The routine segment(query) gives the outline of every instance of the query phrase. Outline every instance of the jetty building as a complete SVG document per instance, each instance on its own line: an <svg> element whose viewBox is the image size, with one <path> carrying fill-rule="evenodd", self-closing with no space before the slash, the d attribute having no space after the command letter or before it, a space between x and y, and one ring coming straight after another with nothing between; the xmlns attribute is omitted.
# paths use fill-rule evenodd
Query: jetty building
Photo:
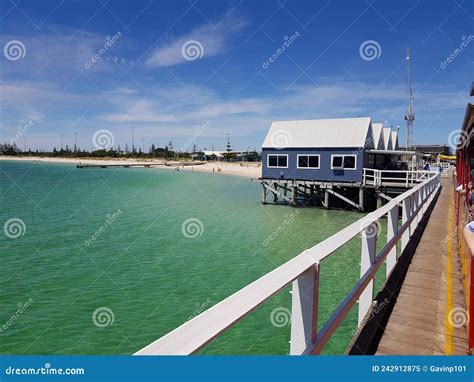
<svg viewBox="0 0 474 382"><path fill-rule="evenodd" d="M302 204L321 204L325 207L350 205L360 210L371 209L377 205L381 206L381 199L390 200L392 195L402 193L420 179L416 173L407 173L408 165L416 153L412 151L403 151L399 149L398 132L379 123L373 123L370 117L356 118L283 121L273 122L262 145L262 202L267 204L267 194L273 194L274 203L283 200L293 205ZM377 199L378 203L370 206L372 200Z"/></svg>

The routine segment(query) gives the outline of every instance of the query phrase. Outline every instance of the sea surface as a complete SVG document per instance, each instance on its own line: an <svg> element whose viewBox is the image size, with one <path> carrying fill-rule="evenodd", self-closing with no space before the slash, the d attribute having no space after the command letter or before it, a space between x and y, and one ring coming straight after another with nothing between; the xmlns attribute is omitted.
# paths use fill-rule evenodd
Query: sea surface
<svg viewBox="0 0 474 382"><path fill-rule="evenodd" d="M357 212L260 204L261 188L258 182L236 176L153 169L76 169L73 165L30 162L0 161L0 353L8 354L131 354L268 272L363 216ZM286 288L205 348L202 354L289 354L291 296L290 288ZM359 278L360 238L355 238L322 263L320 288L319 321L320 327ZM343 354L355 329L357 312L354 308L325 349L325 354Z"/></svg>

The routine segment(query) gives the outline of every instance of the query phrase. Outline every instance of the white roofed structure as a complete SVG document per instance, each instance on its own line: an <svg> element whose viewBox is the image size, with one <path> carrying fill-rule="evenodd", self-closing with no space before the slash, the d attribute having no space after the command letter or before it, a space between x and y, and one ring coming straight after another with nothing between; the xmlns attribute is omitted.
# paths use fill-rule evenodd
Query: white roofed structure
<svg viewBox="0 0 474 382"><path fill-rule="evenodd" d="M273 122L262 145L262 148L351 148L357 148L362 147L369 148L375 148L372 135L371 122L370 116L362 118L325 119L313 120L285 121L277 121Z"/></svg>
<svg viewBox="0 0 474 382"><path fill-rule="evenodd" d="M398 132L396 131L392 131L391 134L391 140L392 148L393 150L397 150L399 149L398 136Z"/></svg>
<svg viewBox="0 0 474 382"><path fill-rule="evenodd" d="M381 150L385 149L384 140L382 134L383 124L381 123L372 123L372 127L374 144L374 148L380 150Z"/></svg>
<svg viewBox="0 0 474 382"><path fill-rule="evenodd" d="M391 128L387 127L383 127L382 132L384 143L384 149L387 150L393 150L391 138Z"/></svg>
<svg viewBox="0 0 474 382"><path fill-rule="evenodd" d="M224 156L225 151L220 151L204 150L203 152L205 156L214 156L218 158L223 158Z"/></svg>

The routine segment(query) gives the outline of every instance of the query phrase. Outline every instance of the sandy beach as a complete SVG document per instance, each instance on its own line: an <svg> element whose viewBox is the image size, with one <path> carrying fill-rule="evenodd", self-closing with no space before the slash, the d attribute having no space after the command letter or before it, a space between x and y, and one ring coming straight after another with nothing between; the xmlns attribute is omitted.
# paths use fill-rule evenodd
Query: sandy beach
<svg viewBox="0 0 474 382"><path fill-rule="evenodd" d="M135 159L125 158L120 159L110 158L99 159L87 158L66 158L44 157L12 157L0 156L0 160L32 161L37 162L52 163L85 164L94 164L92 165L108 164L112 165L121 164L147 163L160 165L164 166L159 168L171 169L177 171L189 171L213 173L217 175L222 174L226 174L242 176L255 179L261 177L261 163L257 162L208 162L204 164L199 164L202 162L189 162L167 161L159 159L139 158Z"/></svg>

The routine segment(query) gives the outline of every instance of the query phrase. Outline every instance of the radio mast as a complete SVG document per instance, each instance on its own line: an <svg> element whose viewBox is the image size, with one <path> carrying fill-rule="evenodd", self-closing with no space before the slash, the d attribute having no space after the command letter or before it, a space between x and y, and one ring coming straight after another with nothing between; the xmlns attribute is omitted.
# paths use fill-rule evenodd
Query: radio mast
<svg viewBox="0 0 474 382"><path fill-rule="evenodd" d="M413 143L412 139L413 129L413 121L415 120L415 116L413 112L413 96L412 92L411 73L410 53L410 49L407 47L406 53L406 57L408 76L408 111L406 116L404 117L407 122L407 127L406 146L408 151L412 147Z"/></svg>

